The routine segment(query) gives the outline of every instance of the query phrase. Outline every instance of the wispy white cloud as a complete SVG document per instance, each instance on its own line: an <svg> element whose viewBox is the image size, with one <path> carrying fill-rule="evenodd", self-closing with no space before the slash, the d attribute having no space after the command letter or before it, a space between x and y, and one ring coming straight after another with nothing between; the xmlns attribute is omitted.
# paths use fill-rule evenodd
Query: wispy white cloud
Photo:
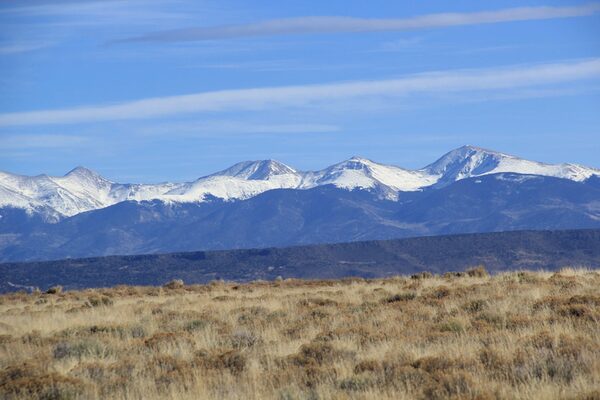
<svg viewBox="0 0 600 400"><path fill-rule="evenodd" d="M411 38L402 38L382 43L375 51L384 52L394 52L405 51L410 49L414 49L420 47L423 43L424 38L420 37L413 37Z"/></svg>
<svg viewBox="0 0 600 400"><path fill-rule="evenodd" d="M15 42L13 43L8 43L0 44L0 55L6 55L23 53L37 50L49 47L53 45L53 43L47 42Z"/></svg>
<svg viewBox="0 0 600 400"><path fill-rule="evenodd" d="M179 23L190 19L190 16L182 12L169 11L168 2L156 0L92 0L86 1L30 2L26 4L22 2L16 5L0 8L0 16L7 17L31 17L55 19L52 25L77 25L77 26L127 23L137 25L149 25L171 21ZM43 23L50 23L46 19Z"/></svg>
<svg viewBox="0 0 600 400"><path fill-rule="evenodd" d="M310 63L305 60L287 59L282 60L246 61L222 63L214 63L192 64L182 67L188 69L208 69L231 70L241 70L263 72L286 71L321 71L344 70L364 68L368 66L372 68L372 66L366 63L334 63L336 64L321 62L323 63Z"/></svg>
<svg viewBox="0 0 600 400"><path fill-rule="evenodd" d="M169 137L197 137L220 136L228 134L235 135L258 134L296 134L327 133L338 132L341 128L337 125L317 123L264 123L216 120L217 121L206 121L198 122L192 121L179 123L157 124L136 129L136 132L145 136L160 136L169 135Z"/></svg>
<svg viewBox="0 0 600 400"><path fill-rule="evenodd" d="M467 25L488 24L517 21L536 20L588 16L600 12L600 4L595 3L565 7L552 7L548 6L534 7L523 7L489 11L466 13L449 13L429 14L407 18L385 19L371 19L336 16L319 16L276 19L247 24L200 27L149 33L145 35L121 40L121 42L139 41L148 42L168 42L212 40L247 37L304 34L398 31L437 28Z"/></svg>
<svg viewBox="0 0 600 400"><path fill-rule="evenodd" d="M89 139L84 137L56 134L10 134L0 136L0 148L5 149L20 149L43 148L69 148L82 145L88 143Z"/></svg>
<svg viewBox="0 0 600 400"><path fill-rule="evenodd" d="M0 15L1 35L4 41L17 42L53 42L58 45L70 40L85 40L103 43L111 38L131 35L150 29L173 29L189 23L202 23L215 14L214 10L208 8L205 2L187 2L163 0L132 0L38 1L15 1L5 0L0 2ZM12 53L18 52L7 49Z"/></svg>
<svg viewBox="0 0 600 400"><path fill-rule="evenodd" d="M112 105L103 105L74 108L10 113L0 114L0 126L48 124L66 124L118 120L144 119L194 113L213 112L270 110L287 107L321 106L341 101L369 99L380 99L417 94L440 95L472 91L494 91L532 87L584 80L600 77L600 58L582 61L574 61L562 63L487 69L435 72L408 76L396 79L335 83L312 85L273 87L206 92L186 95L152 98Z"/></svg>

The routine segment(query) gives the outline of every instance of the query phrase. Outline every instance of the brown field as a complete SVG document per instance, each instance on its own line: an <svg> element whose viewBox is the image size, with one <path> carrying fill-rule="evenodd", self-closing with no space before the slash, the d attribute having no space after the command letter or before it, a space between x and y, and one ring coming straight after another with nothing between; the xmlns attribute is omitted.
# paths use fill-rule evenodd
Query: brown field
<svg viewBox="0 0 600 400"><path fill-rule="evenodd" d="M481 268L462 275L398 277L378 280L301 281L287 280L241 284L218 282L208 285L182 286L175 282L164 287L125 287L45 294L13 294L0 296L0 399L418 399L600 399L600 271L564 269L558 273L513 272L489 277Z"/></svg>

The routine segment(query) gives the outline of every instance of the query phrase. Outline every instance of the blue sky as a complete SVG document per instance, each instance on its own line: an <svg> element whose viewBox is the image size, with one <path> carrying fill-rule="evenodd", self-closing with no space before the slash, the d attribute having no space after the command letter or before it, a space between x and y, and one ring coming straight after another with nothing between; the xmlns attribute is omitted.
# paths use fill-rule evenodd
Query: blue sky
<svg viewBox="0 0 600 400"><path fill-rule="evenodd" d="M432 1L411 3L390 1L165 1L161 0L27 1L6 0L0 4L0 170L30 175L42 173L61 175L77 165L85 165L116 181L146 182L191 180L243 160L274 158L301 169L317 169L356 155L409 168L420 168L453 148L469 143L545 162L575 162L600 168L600 4L574 1Z"/></svg>

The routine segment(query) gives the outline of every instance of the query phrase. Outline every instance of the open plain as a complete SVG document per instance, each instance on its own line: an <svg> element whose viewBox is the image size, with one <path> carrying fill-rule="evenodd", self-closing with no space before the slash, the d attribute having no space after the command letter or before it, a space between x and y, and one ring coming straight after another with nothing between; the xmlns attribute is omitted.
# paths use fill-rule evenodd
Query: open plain
<svg viewBox="0 0 600 400"><path fill-rule="evenodd" d="M600 271L567 268L557 272L507 272L491 276L481 267L464 273L428 274L369 280L355 279L320 281L286 280L240 284L217 281L207 285L188 286L177 280L158 288L125 286L81 291L62 291L58 287L47 293L16 293L0 296L0 397L7 399L438 399L599 399L600 390Z"/></svg>

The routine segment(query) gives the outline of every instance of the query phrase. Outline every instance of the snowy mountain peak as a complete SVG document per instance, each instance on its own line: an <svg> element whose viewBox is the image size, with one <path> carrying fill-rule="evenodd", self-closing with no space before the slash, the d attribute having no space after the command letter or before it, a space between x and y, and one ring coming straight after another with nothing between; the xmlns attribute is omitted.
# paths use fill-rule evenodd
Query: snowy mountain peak
<svg viewBox="0 0 600 400"><path fill-rule="evenodd" d="M356 155L354 156L345 161L348 162L355 162L367 164L368 163L372 163L372 161L363 157L357 156Z"/></svg>
<svg viewBox="0 0 600 400"><path fill-rule="evenodd" d="M238 163L227 169L210 176L229 176L249 180L267 180L274 176L291 174L293 175L298 174L294 169L280 162L273 160L261 160L257 161L247 161Z"/></svg>
<svg viewBox="0 0 600 400"><path fill-rule="evenodd" d="M69 178L73 180L92 182L101 184L112 183L106 179L96 172L87 168L81 166L77 166L77 167L73 169L63 176L62 178Z"/></svg>
<svg viewBox="0 0 600 400"><path fill-rule="evenodd" d="M600 170L574 164L547 164L523 159L510 155L474 146L467 145L448 152L435 162L420 170L410 170L391 165L381 164L359 156L355 156L319 171L298 171L275 160L245 161L217 173L203 177L192 182L154 184L123 184L111 182L92 170L80 166L59 177L46 175L26 176L0 172L0 207L17 207L33 212L44 210L52 216L71 216L82 212L105 207L124 201L159 200L169 202L202 202L215 197L226 201L247 199L270 190L283 189L309 189L325 185L332 185L347 190L366 189L389 201L398 199L401 192L418 191L427 188L437 188L449 185L458 180L490 174L513 173L532 176L548 176L582 182L592 176L600 176Z"/></svg>
<svg viewBox="0 0 600 400"><path fill-rule="evenodd" d="M434 175L441 175L452 180L459 179L473 173L479 175L476 171L483 172L487 169L492 169L497 166L502 158L511 156L478 147L467 145L453 150L445 154L439 159L422 170Z"/></svg>
<svg viewBox="0 0 600 400"><path fill-rule="evenodd" d="M91 175L98 175L97 173L85 167L81 166L77 166L65 174L65 176L76 175L90 176Z"/></svg>
<svg viewBox="0 0 600 400"><path fill-rule="evenodd" d="M455 151L464 150L462 151L467 151L480 152L492 154L502 154L502 153L489 149L477 146L471 145L464 145L453 151Z"/></svg>
<svg viewBox="0 0 600 400"><path fill-rule="evenodd" d="M322 185L332 184L339 188L352 189L358 188L365 189L375 189L384 197L388 199L397 199L397 191L411 191L420 190L423 186L428 186L434 183L427 175L419 171L412 171L390 165L380 164L365 158L356 156L320 171L307 173L303 183L303 187L312 187Z"/></svg>
<svg viewBox="0 0 600 400"><path fill-rule="evenodd" d="M600 175L600 170L581 166L574 164L549 164L527 160L511 155L473 146L462 146L443 155L440 159L421 170L425 173L439 177L435 186L445 186L457 180L478 176L506 172L530 175L550 176L578 181L582 181L593 175Z"/></svg>
<svg viewBox="0 0 600 400"><path fill-rule="evenodd" d="M333 165L329 168L340 170L343 169L347 169L364 170L369 169L369 167L377 164L370 160L357 156L352 157L339 163Z"/></svg>

